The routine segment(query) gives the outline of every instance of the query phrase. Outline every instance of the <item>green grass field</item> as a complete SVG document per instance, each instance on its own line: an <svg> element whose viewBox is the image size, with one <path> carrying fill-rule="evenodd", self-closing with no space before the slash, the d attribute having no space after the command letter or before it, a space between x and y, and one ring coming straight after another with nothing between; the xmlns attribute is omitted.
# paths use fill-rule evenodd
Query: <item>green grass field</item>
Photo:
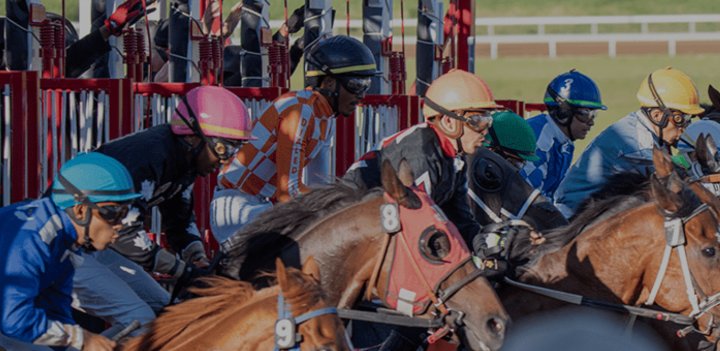
<svg viewBox="0 0 720 351"><path fill-rule="evenodd" d="M703 55L670 57L663 55L645 55L641 56L624 56L616 58L600 57L573 57L550 59L542 57L534 58L504 58L497 60L481 59L476 61L476 73L487 81L498 99L517 99L529 102L541 102L547 84L556 75L570 69L575 68L593 78L601 89L603 99L609 110L600 113L587 139L578 141L576 147L576 156L583 150L587 143L606 127L639 107L635 95L642 80L653 70L669 66L683 70L694 79L701 97L701 102L709 103L707 88L710 83L720 88L720 55ZM411 59L407 63L408 77L408 89L415 76L415 61ZM297 72L292 78L292 88L299 88L302 84L302 74Z"/></svg>

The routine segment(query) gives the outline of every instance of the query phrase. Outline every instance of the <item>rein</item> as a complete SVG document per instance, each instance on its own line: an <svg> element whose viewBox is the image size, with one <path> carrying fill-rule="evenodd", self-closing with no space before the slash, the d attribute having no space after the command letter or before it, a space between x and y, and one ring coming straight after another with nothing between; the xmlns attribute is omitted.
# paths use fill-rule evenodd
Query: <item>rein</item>
<svg viewBox="0 0 720 351"><path fill-rule="evenodd" d="M522 219L525 215L527 211L541 193L538 189L534 189L527 198L516 214L514 214L502 207L500 209L500 215L512 220L517 219ZM468 188L468 194L473 201L477 204L490 219L496 223L500 223L503 222L502 218L497 215L472 189Z"/></svg>
<svg viewBox="0 0 720 351"><path fill-rule="evenodd" d="M338 315L338 310L334 307L327 307L307 312L297 317L293 317L288 305L285 302L282 292L278 293L278 318L275 324L274 339L275 337L275 351L284 350L299 351L302 340L302 335L298 333L297 327L304 322L317 317L330 314Z"/></svg>
<svg viewBox="0 0 720 351"><path fill-rule="evenodd" d="M685 217L674 218L666 217L664 225L665 229L666 246L659 271L648 299L644 304L649 305L653 304L667 269L673 247L679 255L688 298L693 310L688 316L678 313L660 311L648 308L608 302L591 299L581 295L520 282L505 277L504 282L512 286L557 300L572 304L620 312L625 312L634 317L639 317L674 323L687 326L677 332L677 337L685 337L693 331L707 336L716 326L713 317L705 330L699 330L694 326L700 317L716 306L720 305L720 292L709 297L696 287L695 281L690 271L685 250L686 240L684 225L692 219L705 211L710 211L717 218L714 212L707 204L701 204ZM698 295L705 297L702 301L698 301Z"/></svg>

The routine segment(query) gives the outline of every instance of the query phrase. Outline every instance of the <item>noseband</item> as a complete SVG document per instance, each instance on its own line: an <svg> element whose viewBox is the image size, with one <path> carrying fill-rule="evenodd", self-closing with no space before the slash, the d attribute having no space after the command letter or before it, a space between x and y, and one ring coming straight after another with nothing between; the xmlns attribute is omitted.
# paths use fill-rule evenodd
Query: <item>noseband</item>
<svg viewBox="0 0 720 351"><path fill-rule="evenodd" d="M336 307L328 307L315 310L305 313L297 317L293 317L289 307L285 302L281 291L278 295L278 318L275 324L275 329L274 333L275 341L275 351L284 350L295 351L299 351L302 340L302 335L298 332L297 327L304 322L320 316L329 314L338 315Z"/></svg>
<svg viewBox="0 0 720 351"><path fill-rule="evenodd" d="M662 259L661 264L650 294L644 305L652 305L656 297L665 275L673 249L677 252L680 263L686 290L688 300L692 308L692 312L688 316L695 322L679 331L677 336L684 336L692 332L697 332L704 335L709 335L717 325L712 314L706 330L698 330L695 325L701 317L712 309L720 304L720 292L709 297L698 287L695 279L690 270L686 253L686 248L687 240L684 227L690 220L708 210L717 220L717 214L706 204L699 204L690 214L683 217L676 217L666 216L664 224L666 244Z"/></svg>

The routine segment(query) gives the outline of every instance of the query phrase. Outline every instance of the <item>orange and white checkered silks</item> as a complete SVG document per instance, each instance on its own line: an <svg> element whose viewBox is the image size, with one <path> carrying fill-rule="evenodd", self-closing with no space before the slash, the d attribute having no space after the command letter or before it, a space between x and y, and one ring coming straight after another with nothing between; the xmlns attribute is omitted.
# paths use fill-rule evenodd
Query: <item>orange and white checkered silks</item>
<svg viewBox="0 0 720 351"><path fill-rule="evenodd" d="M252 135L258 139L244 145L233 160L222 169L218 177L218 184L225 188L236 188L248 194L267 198L274 202L285 202L307 190L302 181L302 172L306 164L315 157L325 143L330 143L335 133L335 122L332 110L327 100L320 93L309 90L285 93L265 110L253 127Z"/></svg>

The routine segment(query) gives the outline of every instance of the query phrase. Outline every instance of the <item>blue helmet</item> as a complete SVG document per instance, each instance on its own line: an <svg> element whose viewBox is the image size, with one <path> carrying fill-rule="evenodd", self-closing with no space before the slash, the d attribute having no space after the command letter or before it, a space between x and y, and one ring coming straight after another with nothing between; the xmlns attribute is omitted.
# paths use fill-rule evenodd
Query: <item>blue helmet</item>
<svg viewBox="0 0 720 351"><path fill-rule="evenodd" d="M53 182L51 198L58 207L63 209L86 202L96 203L103 202L127 202L139 198L141 194L135 193L132 178L127 168L114 158L95 152L81 154L65 163ZM70 183L69 189L65 189L64 183ZM76 194L78 189L82 194ZM64 179L59 180L61 174Z"/></svg>
<svg viewBox="0 0 720 351"><path fill-rule="evenodd" d="M560 101L565 101L572 107L581 107L585 108L606 110L608 108L601 102L601 95L598 87L592 79L574 69L559 75L550 82L546 90L544 98L544 103L549 107L557 107Z"/></svg>

